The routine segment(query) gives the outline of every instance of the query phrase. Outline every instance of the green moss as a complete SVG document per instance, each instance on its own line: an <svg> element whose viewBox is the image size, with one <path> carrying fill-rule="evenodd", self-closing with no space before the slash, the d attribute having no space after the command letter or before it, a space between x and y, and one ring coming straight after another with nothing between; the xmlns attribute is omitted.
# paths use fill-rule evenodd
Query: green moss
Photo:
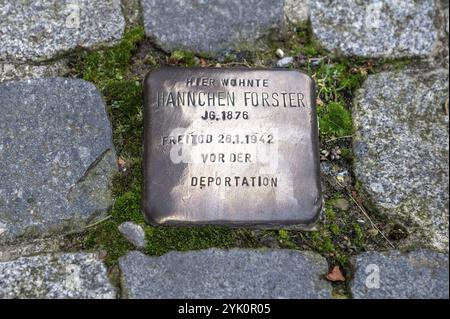
<svg viewBox="0 0 450 319"><path fill-rule="evenodd" d="M398 58L394 59L390 58L386 58L384 59L379 59L376 64L375 67L375 71L378 72L389 70L401 71L402 70L409 66L418 66L416 65L422 62L419 58Z"/></svg>
<svg viewBox="0 0 450 319"><path fill-rule="evenodd" d="M129 67L131 63L131 59L139 44L144 38L144 31L142 27L137 27L126 32L123 39L117 46L83 54L76 64L77 73L81 75L83 79L94 83L101 91L107 103L113 126L114 139L117 152L120 154L124 152L129 156L139 156L140 152L140 143L135 142L140 139L142 132L142 100L143 90L139 79L128 78Z"/></svg>
<svg viewBox="0 0 450 319"><path fill-rule="evenodd" d="M363 245L364 237L364 235L362 229L360 225L356 223L353 223L354 239L358 245Z"/></svg>
<svg viewBox="0 0 450 319"><path fill-rule="evenodd" d="M143 217L141 211L141 197L140 192L134 191L128 191L116 198L112 211L112 215L115 221L119 223L127 221L133 221L137 223L144 223Z"/></svg>
<svg viewBox="0 0 450 319"><path fill-rule="evenodd" d="M289 240L290 238L288 230L282 229L281 228L278 232L278 238L282 240Z"/></svg>
<svg viewBox="0 0 450 319"><path fill-rule="evenodd" d="M113 134L117 152L126 158L135 157L139 158L142 151L142 147L141 140L143 128L143 89L141 83L135 79L131 81L124 81L111 84L104 90L107 102L110 107L109 109L113 125Z"/></svg>
<svg viewBox="0 0 450 319"><path fill-rule="evenodd" d="M327 219L327 221L331 223L335 222L336 218L336 215L333 209L332 208L332 204L330 203L325 206L325 215Z"/></svg>
<svg viewBox="0 0 450 319"><path fill-rule="evenodd" d="M312 29L310 22L303 22L290 28L294 30L288 41L287 40L288 45L293 48L289 51L290 55L294 56L299 54L303 54L307 57L314 57L318 55L325 55L326 53L324 49L319 45L313 36Z"/></svg>
<svg viewBox="0 0 450 319"><path fill-rule="evenodd" d="M158 67L159 65L159 63L156 58L152 55L147 55L145 59L144 58L144 63L147 65L151 67Z"/></svg>
<svg viewBox="0 0 450 319"><path fill-rule="evenodd" d="M294 249L298 249L298 247L293 241L291 235L289 231L284 229L280 229L278 232L278 234L277 239L281 247L286 248Z"/></svg>
<svg viewBox="0 0 450 319"><path fill-rule="evenodd" d="M318 246L320 252L325 253L334 253L336 249L330 237L327 235L322 238L321 244L322 245Z"/></svg>
<svg viewBox="0 0 450 319"><path fill-rule="evenodd" d="M330 230L332 234L336 236L340 234L340 229L338 225L337 224L333 224L331 225L330 226Z"/></svg>
<svg viewBox="0 0 450 319"><path fill-rule="evenodd" d="M336 254L334 264L340 265L344 268L348 268L350 265L350 255L344 252L340 252Z"/></svg>
<svg viewBox="0 0 450 319"><path fill-rule="evenodd" d="M345 102L346 94L352 92L360 87L368 72L357 65L363 62L357 62L346 59L342 59L334 62L331 60L322 60L314 70L310 65L310 71L315 79L319 97L325 102L331 102L331 101L343 103Z"/></svg>
<svg viewBox="0 0 450 319"><path fill-rule="evenodd" d="M187 67L191 67L199 65L200 58L196 57L194 53L187 51L179 50L175 50L177 51L173 51L169 58L169 64L174 64L183 66Z"/></svg>
<svg viewBox="0 0 450 319"><path fill-rule="evenodd" d="M152 255L161 255L172 250L184 251L191 250L204 249L214 247L221 248L244 247L258 247L259 243L252 231L243 229L231 229L207 226L203 227L156 227L148 226L145 228L148 245L146 249L146 253Z"/></svg>
<svg viewBox="0 0 450 319"><path fill-rule="evenodd" d="M141 27L137 27L129 30L125 33L122 41L116 46L112 48L107 48L98 51L85 53L76 64L77 73L81 75L85 80L95 83L102 92L107 86L116 82L124 80L129 67L131 58L138 45L144 38L144 29Z"/></svg>
<svg viewBox="0 0 450 319"><path fill-rule="evenodd" d="M340 231L333 233L333 228L338 227L335 223L330 225L325 225L320 231L314 232L310 235L310 239L312 244L312 249L322 254L327 256L331 260L331 264L336 264L340 265L344 267L348 266L349 259L348 252L341 248L335 244L340 242Z"/></svg>
<svg viewBox="0 0 450 319"><path fill-rule="evenodd" d="M118 225L116 221L111 219L102 223L93 229L89 230L83 242L83 248L88 250L92 249L99 250L105 250L107 254L105 260L106 264L110 266L116 263L117 259L133 248L133 247L121 234L118 229Z"/></svg>
<svg viewBox="0 0 450 319"><path fill-rule="evenodd" d="M341 148L341 156L345 159L349 161L352 161L354 158L354 154L352 149L350 148Z"/></svg>
<svg viewBox="0 0 450 319"><path fill-rule="evenodd" d="M333 201L339 198L339 195L334 198L326 201L324 209L324 213L325 217L319 225L317 231L306 234L306 242L311 250L318 252L327 257L332 265L340 265L345 268L349 266L349 261L350 257L354 252L363 250L366 243L366 236L360 226L353 222L353 218L346 212L337 213L333 209Z"/></svg>
<svg viewBox="0 0 450 319"><path fill-rule="evenodd" d="M117 196L111 212L111 218L108 220L89 230L83 243L84 249L101 249L106 251L107 255L105 260L108 265L113 265L117 260L121 256L134 247L122 236L117 227L123 222L128 221L132 221L143 225L144 223L143 217L140 208L140 192L138 188L133 189L135 190L125 192ZM120 180L116 177L114 185L120 185ZM116 187L113 191L117 191Z"/></svg>
<svg viewBox="0 0 450 319"><path fill-rule="evenodd" d="M353 130L352 125L352 121L350 113L341 103L332 102L327 105L318 108L319 122L320 131L321 135L328 136L342 137L343 136L351 135Z"/></svg>
<svg viewBox="0 0 450 319"><path fill-rule="evenodd" d="M337 292L336 293L333 289L332 296L332 298L335 299L350 299L349 295Z"/></svg>
<svg viewBox="0 0 450 319"><path fill-rule="evenodd" d="M88 81L93 82L102 93L105 99L113 126L113 139L117 153L126 160L127 166L126 174L117 174L113 181L113 193L116 198L111 214L111 218L87 232L83 245L87 249L104 249L107 253L106 262L110 265L116 262L117 258L134 247L118 232L118 224L129 220L142 223L143 219L140 211L141 155L142 113L142 86L138 79L129 78L129 71L132 57L139 44L144 38L143 28L139 27L127 31L123 39L118 45L93 52L84 52L75 60L75 68L79 76Z"/></svg>
<svg viewBox="0 0 450 319"><path fill-rule="evenodd" d="M309 65L308 71L312 76L316 83L317 95L319 101L318 110L320 132L322 137L340 137L352 134L353 130L351 116L349 108L353 94L362 84L368 73L371 65L369 62L356 59L351 59L341 58L333 61L332 59L321 60L317 66Z"/></svg>
<svg viewBox="0 0 450 319"><path fill-rule="evenodd" d="M336 214L331 207L331 205L327 205L325 208L325 213L327 220L328 229L332 235L336 236L340 234L341 232L341 230L339 226L336 222Z"/></svg>

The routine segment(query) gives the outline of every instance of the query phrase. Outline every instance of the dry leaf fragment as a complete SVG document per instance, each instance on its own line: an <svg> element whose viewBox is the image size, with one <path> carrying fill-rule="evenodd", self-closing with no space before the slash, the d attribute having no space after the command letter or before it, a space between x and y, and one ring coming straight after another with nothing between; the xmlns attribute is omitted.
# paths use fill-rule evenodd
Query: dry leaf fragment
<svg viewBox="0 0 450 319"><path fill-rule="evenodd" d="M345 281L345 277L344 277L340 268L337 264L336 266L334 266L332 270L326 277L327 280L334 282L341 281Z"/></svg>

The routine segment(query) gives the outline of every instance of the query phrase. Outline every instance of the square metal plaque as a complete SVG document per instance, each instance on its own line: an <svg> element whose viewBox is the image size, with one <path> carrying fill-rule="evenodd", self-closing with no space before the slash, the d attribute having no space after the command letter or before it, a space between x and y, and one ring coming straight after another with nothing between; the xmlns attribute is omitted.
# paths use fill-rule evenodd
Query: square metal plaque
<svg viewBox="0 0 450 319"><path fill-rule="evenodd" d="M203 68L162 68L149 73L145 79L144 132L144 192L143 207L146 220L149 224L174 225L209 224L235 226L282 227L294 225L307 228L317 220L322 207L322 200L319 174L318 137L314 82L310 77L297 71L283 70L219 69Z"/></svg>

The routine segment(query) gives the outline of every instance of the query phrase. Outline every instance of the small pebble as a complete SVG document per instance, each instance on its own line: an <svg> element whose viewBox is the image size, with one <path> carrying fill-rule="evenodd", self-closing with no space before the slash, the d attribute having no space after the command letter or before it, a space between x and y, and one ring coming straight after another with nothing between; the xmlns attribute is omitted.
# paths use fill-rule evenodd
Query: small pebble
<svg viewBox="0 0 450 319"><path fill-rule="evenodd" d="M145 236L145 232L141 226L131 222L125 222L121 224L120 224L118 228L119 230L126 239L132 243L135 247L140 249L145 248L146 244Z"/></svg>
<svg viewBox="0 0 450 319"><path fill-rule="evenodd" d="M314 67L318 67L320 63L321 60L319 59L311 59L310 62L311 62L311 66Z"/></svg>
<svg viewBox="0 0 450 319"><path fill-rule="evenodd" d="M293 57L285 57L277 61L277 67L287 67L291 65L293 63L294 59Z"/></svg>
<svg viewBox="0 0 450 319"><path fill-rule="evenodd" d="M284 51L281 49L279 47L276 51L276 56L280 58L283 58L284 56Z"/></svg>

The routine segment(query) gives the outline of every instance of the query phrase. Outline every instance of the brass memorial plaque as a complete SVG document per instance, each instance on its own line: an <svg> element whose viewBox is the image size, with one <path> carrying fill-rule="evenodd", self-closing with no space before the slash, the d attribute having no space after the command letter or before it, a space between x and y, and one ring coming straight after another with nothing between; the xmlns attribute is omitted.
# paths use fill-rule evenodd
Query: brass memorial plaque
<svg viewBox="0 0 450 319"><path fill-rule="evenodd" d="M144 148L144 214L147 222L152 224L172 225L214 224L219 225L273 227L296 225L306 227L310 226L318 219L322 206L322 200L319 174L318 137L314 82L310 77L297 71L283 70L219 69L203 68L162 68L149 73L145 79Z"/></svg>

